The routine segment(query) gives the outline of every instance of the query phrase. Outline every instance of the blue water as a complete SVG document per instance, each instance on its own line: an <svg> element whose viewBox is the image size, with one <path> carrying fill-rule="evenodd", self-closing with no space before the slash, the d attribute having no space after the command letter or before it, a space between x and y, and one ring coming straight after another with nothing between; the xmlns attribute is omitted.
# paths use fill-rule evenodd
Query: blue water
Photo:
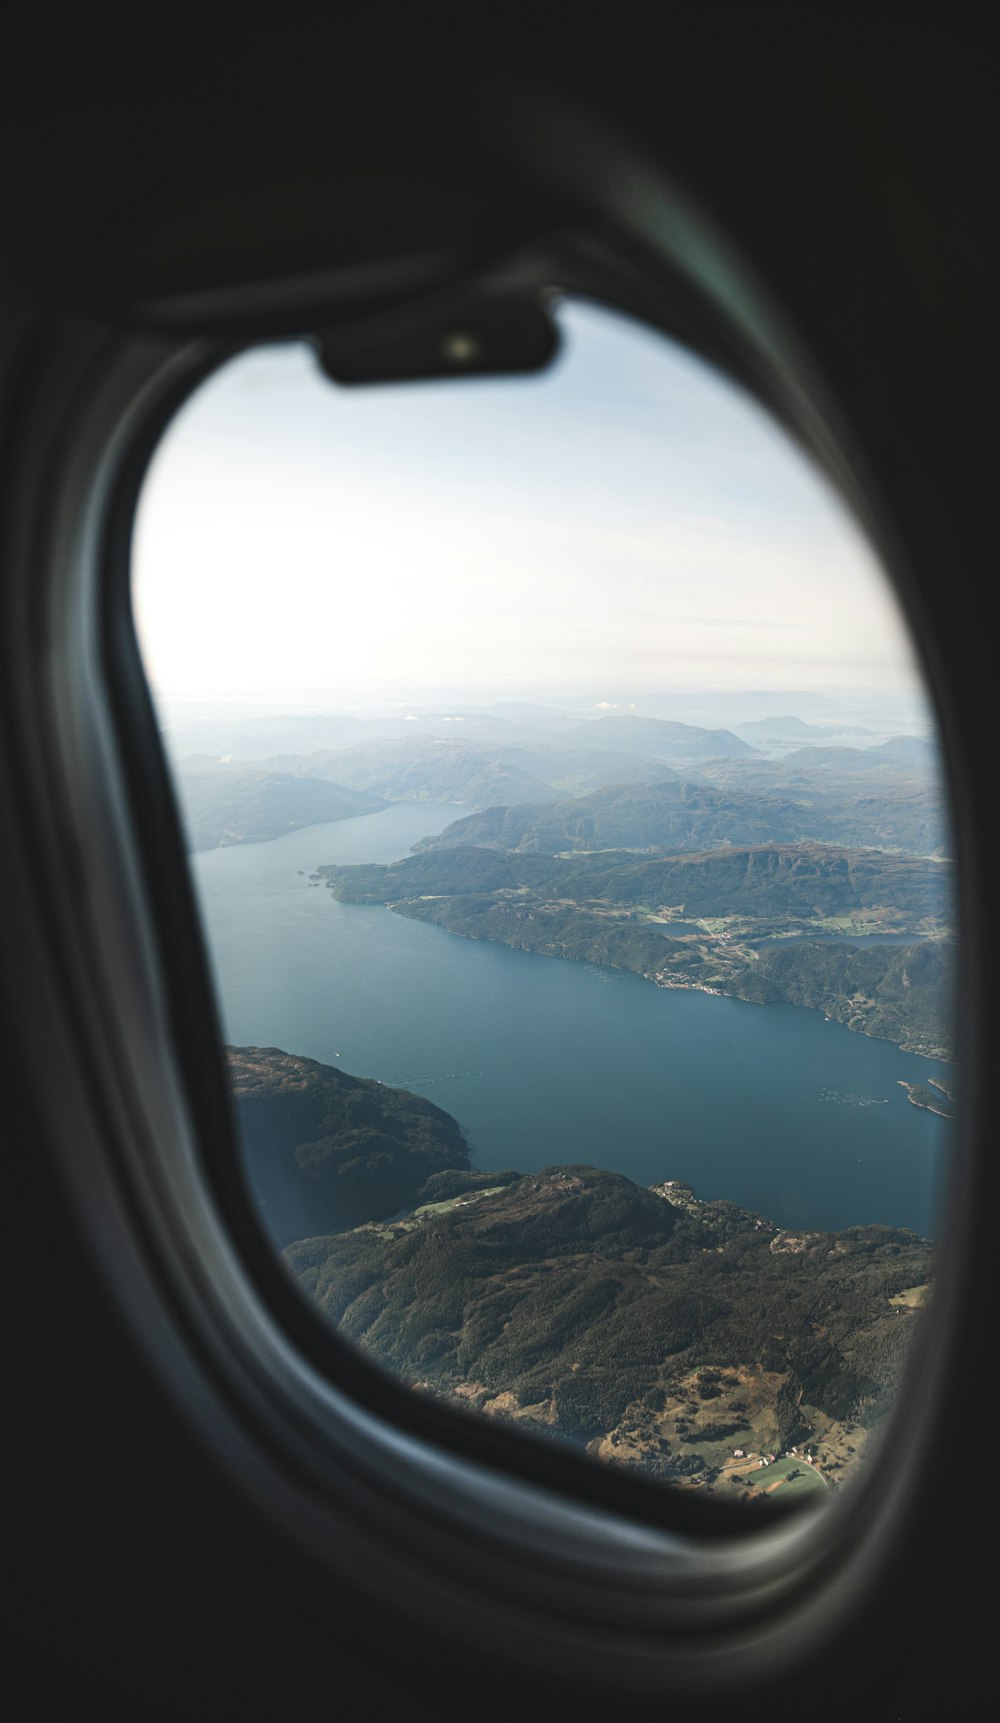
<svg viewBox="0 0 1000 1723"><path fill-rule="evenodd" d="M226 1036L231 1043L275 1046L422 1093L455 1115L468 1135L477 1167L533 1170L554 1162L582 1162L613 1168L644 1184L679 1177L704 1198L730 1198L789 1227L833 1228L880 1221L934 1234L950 1132L949 1122L911 1105L898 1082L954 1081L953 1068L850 1031L815 1012L788 1006L758 1006L695 992L663 990L627 972L529 954L463 938L375 907L339 903L307 877L320 863L392 860L466 810L438 804L399 804L378 815L310 828L269 843L225 848L192 857Z"/></svg>

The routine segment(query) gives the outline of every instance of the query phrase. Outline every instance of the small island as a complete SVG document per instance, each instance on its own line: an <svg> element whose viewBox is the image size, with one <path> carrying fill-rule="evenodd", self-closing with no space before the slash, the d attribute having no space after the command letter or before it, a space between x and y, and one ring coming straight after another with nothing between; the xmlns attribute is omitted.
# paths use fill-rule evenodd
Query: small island
<svg viewBox="0 0 1000 1723"><path fill-rule="evenodd" d="M920 1084L913 1084L898 1078L898 1085L906 1090L908 1100L913 1106L924 1109L946 1119L954 1119L955 1115L942 1096L951 1097L944 1087L933 1079L927 1080L941 1093L935 1094L931 1088Z"/></svg>

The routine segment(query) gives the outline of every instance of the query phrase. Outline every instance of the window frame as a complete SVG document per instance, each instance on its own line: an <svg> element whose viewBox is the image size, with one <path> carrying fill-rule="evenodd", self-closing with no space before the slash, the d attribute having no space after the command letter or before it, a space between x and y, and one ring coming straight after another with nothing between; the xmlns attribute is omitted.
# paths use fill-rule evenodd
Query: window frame
<svg viewBox="0 0 1000 1723"><path fill-rule="evenodd" d="M9 698L28 761L21 787L26 867L37 864L35 902L65 1069L75 1075L78 1119L88 1125L63 1147L60 1167L100 1273L154 1374L216 1466L238 1473L247 1505L317 1563L344 1572L345 1548L375 1536L384 1555L377 1583L394 1596L411 1584L430 1524L438 1542L439 1589L410 1605L432 1617L445 1594L473 1636L483 1631L477 1593L516 1612L528 1658L545 1664L557 1622L572 1622L583 1661L638 1688L724 1687L773 1673L803 1633L834 1633L852 1612L917 1491L960 1283L956 1260L972 1184L962 1170L953 1178L942 1276L889 1430L907 1429L907 1454L888 1466L884 1442L855 1488L817 1514L799 1509L765 1527L740 1528L665 1493L661 1524L655 1487L450 1412L381 1380L303 1307L245 1212L208 983L182 841L126 603L131 519L146 462L177 405L246 337L108 332L78 325L40 342L29 377L36 436L19 463L29 469L20 502L23 619L38 651L24 660ZM689 284L677 289L669 254L652 270L641 235L622 245L583 233L558 235L508 265L506 273L597 296L696 345L749 384L767 369L768 344L745 354L733 322L704 338L714 316ZM813 418L804 428L778 384L763 394L817 455L815 424L822 425L826 465L894 573L901 565L865 478L793 362ZM902 596L941 712L944 691L904 578ZM942 718L962 864L963 809L955 748ZM967 1075L977 1049L967 1014L960 1026ZM972 950L962 914L963 1000ZM38 892L46 894L52 925L45 929ZM971 1107L960 1128L970 1142Z"/></svg>

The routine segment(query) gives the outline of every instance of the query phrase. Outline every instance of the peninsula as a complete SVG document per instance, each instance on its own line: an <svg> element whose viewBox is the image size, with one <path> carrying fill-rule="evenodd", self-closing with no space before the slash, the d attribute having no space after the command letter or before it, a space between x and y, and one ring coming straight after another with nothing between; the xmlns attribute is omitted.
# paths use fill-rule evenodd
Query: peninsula
<svg viewBox="0 0 1000 1723"><path fill-rule="evenodd" d="M340 901L377 904L467 937L495 940L526 951L629 969L663 987L700 988L757 1003L793 1003L815 1009L859 1032L889 1039L906 1050L946 1059L954 1057L952 1030L955 948L948 934L949 864L925 858L802 842L762 844L669 855L621 849L551 854L477 845L420 846L417 853L391 865L323 866L319 874ZM912 944L854 944L874 934L910 937Z"/></svg>

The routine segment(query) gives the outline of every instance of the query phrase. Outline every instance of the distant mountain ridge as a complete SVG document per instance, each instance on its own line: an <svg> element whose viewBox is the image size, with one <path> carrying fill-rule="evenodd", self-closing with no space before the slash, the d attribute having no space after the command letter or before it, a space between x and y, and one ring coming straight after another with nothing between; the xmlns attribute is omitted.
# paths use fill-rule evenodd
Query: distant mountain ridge
<svg viewBox="0 0 1000 1723"><path fill-rule="evenodd" d="M826 727L808 723L793 715L787 714L743 721L735 725L735 729L766 736L821 736L828 733Z"/></svg>
<svg viewBox="0 0 1000 1723"><path fill-rule="evenodd" d="M627 752L665 760L669 763L690 763L716 757L751 757L754 751L750 745L742 741L728 729L708 729L675 721L622 714L589 720L567 735L581 745Z"/></svg>
<svg viewBox="0 0 1000 1723"><path fill-rule="evenodd" d="M382 811L388 804L382 797L329 782L264 769L255 765L224 764L206 757L197 757L177 763L174 776L184 828L191 851L271 840L312 824L332 822Z"/></svg>
<svg viewBox="0 0 1000 1723"><path fill-rule="evenodd" d="M681 780L669 780L651 784L600 787L586 796L532 807L491 807L453 822L437 835L423 840L416 848L427 849L474 844L527 852L556 853L562 850L620 848L671 851L711 848L726 840L752 844L797 837L794 803L783 809L772 802Z"/></svg>
<svg viewBox="0 0 1000 1723"><path fill-rule="evenodd" d="M947 830L939 797L931 790L864 786L861 790L829 788L809 778L797 783L773 773L763 778L773 789L756 788L765 768L786 766L787 762L752 762L752 782L744 789L731 772L724 782L663 781L652 784L605 786L586 795L532 806L490 807L454 822L415 848L443 848L455 844L555 853L566 850L631 849L673 853L711 850L725 844L751 846L769 843L828 842L843 846L893 849L912 855L933 855L945 846Z"/></svg>
<svg viewBox="0 0 1000 1723"><path fill-rule="evenodd" d="M943 790L940 753L934 746L916 737L900 736L867 747L811 744L794 748L779 760L757 755L753 760L735 761L719 757L702 765L701 777L722 787L751 789L786 790L809 787L814 791L870 788L874 779L897 792L932 787L940 794Z"/></svg>
<svg viewBox="0 0 1000 1723"><path fill-rule="evenodd" d="M391 800L419 800L487 804L502 801L513 804L549 800L560 795L548 781L520 765L509 764L486 749L456 739L407 737L401 740L383 739L368 741L339 750L324 750L304 756L279 756L267 763L312 779L331 779L352 789L368 791Z"/></svg>

